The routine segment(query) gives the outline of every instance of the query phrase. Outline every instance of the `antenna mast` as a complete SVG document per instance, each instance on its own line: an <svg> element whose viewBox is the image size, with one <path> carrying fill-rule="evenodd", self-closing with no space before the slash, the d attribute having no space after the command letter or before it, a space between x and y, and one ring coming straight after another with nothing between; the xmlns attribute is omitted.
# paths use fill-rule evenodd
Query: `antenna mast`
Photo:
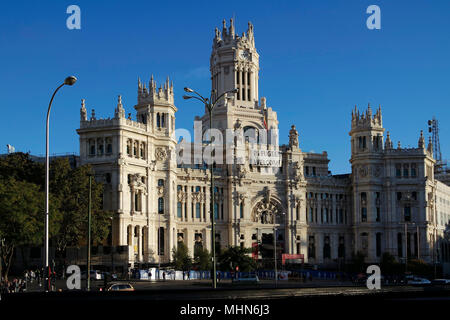
<svg viewBox="0 0 450 320"><path fill-rule="evenodd" d="M433 155L436 161L435 170L436 173L439 173L444 172L445 174L446 168L446 162L442 160L442 155L440 147L439 132L439 124L437 119L433 116L433 120L428 120L428 130L432 135L433 151Z"/></svg>

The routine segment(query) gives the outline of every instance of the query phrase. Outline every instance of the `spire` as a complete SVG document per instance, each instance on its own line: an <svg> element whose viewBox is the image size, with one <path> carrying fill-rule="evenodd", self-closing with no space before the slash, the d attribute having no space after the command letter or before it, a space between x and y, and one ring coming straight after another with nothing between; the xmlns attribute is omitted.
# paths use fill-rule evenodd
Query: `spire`
<svg viewBox="0 0 450 320"><path fill-rule="evenodd" d="M229 33L232 39L236 38L235 37L234 21L232 17L230 20L230 31Z"/></svg>
<svg viewBox="0 0 450 320"><path fill-rule="evenodd" d="M87 111L85 105L85 99L81 99L80 117L80 121L87 121Z"/></svg>
<svg viewBox="0 0 450 320"><path fill-rule="evenodd" d="M391 149L392 147L392 142L390 138L390 132L388 131L387 133L387 137L385 141L385 149Z"/></svg>
<svg viewBox="0 0 450 320"><path fill-rule="evenodd" d="M95 109L92 109L91 114L91 119L89 120L96 120L95 111Z"/></svg>
<svg viewBox="0 0 450 320"><path fill-rule="evenodd" d="M423 134L423 130L421 130L420 133L420 137L418 141L418 148L423 149L425 148L425 143Z"/></svg>
<svg viewBox="0 0 450 320"><path fill-rule="evenodd" d="M401 144L399 140L398 143L397 149L401 149Z"/></svg>
<svg viewBox="0 0 450 320"><path fill-rule="evenodd" d="M224 18L223 20L222 24L223 22L222 34L225 39L227 35L227 30L226 21Z"/></svg>

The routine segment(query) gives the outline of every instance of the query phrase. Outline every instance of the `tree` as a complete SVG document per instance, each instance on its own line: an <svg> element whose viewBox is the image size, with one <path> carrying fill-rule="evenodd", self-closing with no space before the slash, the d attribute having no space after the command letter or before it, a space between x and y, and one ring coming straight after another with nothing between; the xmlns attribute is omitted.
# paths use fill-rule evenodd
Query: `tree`
<svg viewBox="0 0 450 320"><path fill-rule="evenodd" d="M44 233L44 220L43 216L44 208L44 195L37 185L26 181L18 181L13 178L0 180L0 236L2 241L1 252L2 260L5 267L3 276L7 279L15 249L20 246L28 246L41 245ZM58 205L58 201L54 198L49 209L50 220L49 230L52 235L57 234L60 216L56 209Z"/></svg>
<svg viewBox="0 0 450 320"><path fill-rule="evenodd" d="M248 254L252 252L252 249L248 248L242 248L239 246L231 246L223 250L218 259L219 265L220 270L224 271L235 270L236 266L238 266L240 271L246 272L255 270L256 266L255 262Z"/></svg>
<svg viewBox="0 0 450 320"><path fill-rule="evenodd" d="M211 255L208 251L208 250L204 248L201 246L195 246L194 249L194 262L199 270L210 270L212 266Z"/></svg>
<svg viewBox="0 0 450 320"><path fill-rule="evenodd" d="M51 162L50 175L51 179L50 184L50 190L60 202L59 210L62 216L60 230L53 238L57 256L61 257L67 246L72 246L79 245L87 240L89 193L89 174L93 174L91 166L81 166L72 170L67 159L56 159ZM103 186L92 178L91 227L91 235L92 243L97 244L102 244L107 237L110 231L110 223L109 219L110 215L102 209Z"/></svg>
<svg viewBox="0 0 450 320"><path fill-rule="evenodd" d="M352 262L351 267L353 272L365 272L364 268L365 264L365 254L360 251L357 251L352 257Z"/></svg>
<svg viewBox="0 0 450 320"><path fill-rule="evenodd" d="M187 247L183 242L179 242L177 247L174 247L172 250L173 264L175 268L175 269L185 271L189 270L192 266L192 260L190 256L189 257L189 252Z"/></svg>

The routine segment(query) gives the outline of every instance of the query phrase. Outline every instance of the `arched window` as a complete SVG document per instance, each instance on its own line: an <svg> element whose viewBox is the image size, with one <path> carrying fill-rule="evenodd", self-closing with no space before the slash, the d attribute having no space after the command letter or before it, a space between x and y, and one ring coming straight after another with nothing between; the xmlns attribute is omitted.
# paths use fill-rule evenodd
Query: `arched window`
<svg viewBox="0 0 450 320"><path fill-rule="evenodd" d="M164 179L158 179L158 186L159 186L163 187L164 185Z"/></svg>
<svg viewBox="0 0 450 320"><path fill-rule="evenodd" d="M245 126L243 130L244 134L245 141L247 141L251 143L259 143L259 132L257 128L250 126Z"/></svg>
<svg viewBox="0 0 450 320"><path fill-rule="evenodd" d="M161 126L161 118L160 113L157 113L157 128L160 128Z"/></svg>
<svg viewBox="0 0 450 320"><path fill-rule="evenodd" d="M158 200L158 213L160 214L164 214L164 199L163 197L159 197Z"/></svg>

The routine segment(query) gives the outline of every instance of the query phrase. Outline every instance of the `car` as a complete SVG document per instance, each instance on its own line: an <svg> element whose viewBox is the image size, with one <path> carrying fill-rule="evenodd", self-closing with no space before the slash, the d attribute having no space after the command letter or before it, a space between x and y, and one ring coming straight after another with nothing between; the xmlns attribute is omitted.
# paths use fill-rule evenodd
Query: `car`
<svg viewBox="0 0 450 320"><path fill-rule="evenodd" d="M107 291L134 291L135 289L133 287L130 283L113 283L108 287Z"/></svg>
<svg viewBox="0 0 450 320"><path fill-rule="evenodd" d="M112 274L109 272L102 272L101 277L102 280L106 278L109 282L110 281L117 280L118 278L117 274L116 273L112 273Z"/></svg>
<svg viewBox="0 0 450 320"><path fill-rule="evenodd" d="M255 274L241 274L243 275L239 275L239 277L235 278L232 279L232 283L258 283L259 281L259 279L257 275Z"/></svg>
<svg viewBox="0 0 450 320"><path fill-rule="evenodd" d="M430 282L434 285L450 285L450 279L435 279Z"/></svg>
<svg viewBox="0 0 450 320"><path fill-rule="evenodd" d="M427 279L423 278L416 277L411 280L408 280L408 285L419 286L431 285L431 281Z"/></svg>
<svg viewBox="0 0 450 320"><path fill-rule="evenodd" d="M90 270L90 279L93 280L101 280L102 278L102 273L100 271L96 270ZM86 279L86 271L83 271L81 274L81 279L84 280Z"/></svg>

